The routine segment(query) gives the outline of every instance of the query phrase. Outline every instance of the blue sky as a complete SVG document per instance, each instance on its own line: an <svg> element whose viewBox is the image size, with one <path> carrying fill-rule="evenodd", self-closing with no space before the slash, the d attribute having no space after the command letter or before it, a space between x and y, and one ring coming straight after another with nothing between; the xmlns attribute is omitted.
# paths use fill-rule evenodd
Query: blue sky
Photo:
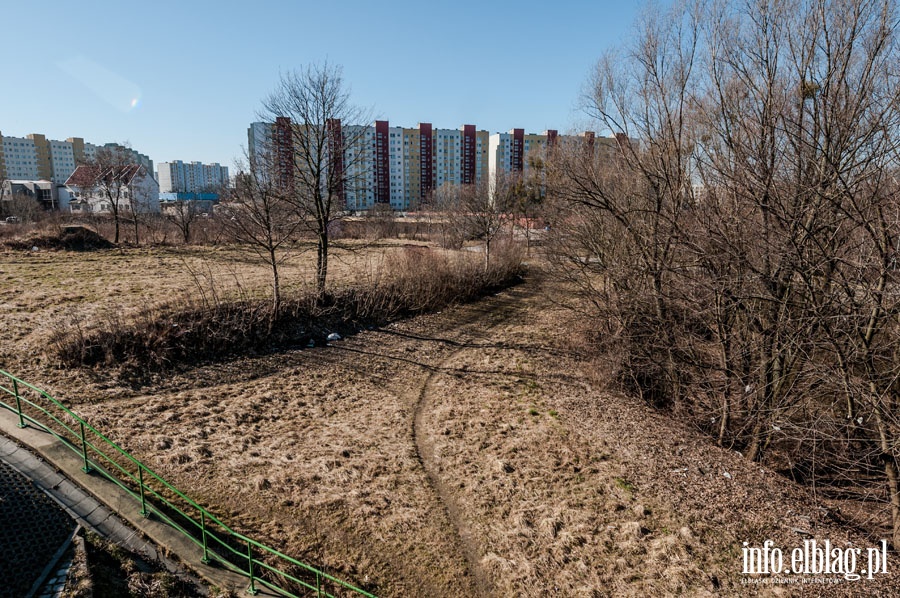
<svg viewBox="0 0 900 598"><path fill-rule="evenodd" d="M466 123L494 132L519 127L535 133L551 127L565 132L583 120L578 101L590 69L604 49L627 40L642 3L635 1L554 1L360 2L215 2L192 0L127 3L119 1L3 0L4 45L0 60L4 81L0 101L0 132L14 137L39 132L57 140L76 135L90 142L126 141L158 163L178 159L231 164L246 144L246 129L283 71L326 59L341 66L355 102L397 126L413 126L420 121L451 129Z"/></svg>

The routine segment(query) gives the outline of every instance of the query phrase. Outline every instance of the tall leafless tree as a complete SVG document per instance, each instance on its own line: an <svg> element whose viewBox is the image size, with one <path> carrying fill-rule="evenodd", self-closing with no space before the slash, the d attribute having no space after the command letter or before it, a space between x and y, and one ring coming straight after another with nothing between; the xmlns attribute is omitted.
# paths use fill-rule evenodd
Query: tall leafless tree
<svg viewBox="0 0 900 598"><path fill-rule="evenodd" d="M557 202L562 201L570 223L578 226L575 235L588 244L578 248L562 238L575 253L557 264L595 288L602 288L617 305L614 310L618 328L633 330L632 341L649 349L641 358L643 366L658 372L651 389L646 389L655 401L668 402L678 398L680 374L675 359L673 329L646 321L637 326L635 305L649 304L653 322L666 322L672 317L669 280L674 270L679 225L686 209L693 203L690 167L693 143L689 112L698 41L695 13L674 11L669 14L647 12L640 23L634 43L620 52L611 51L601 58L592 76L586 109L601 129L615 133L619 138L590 138L562 143L548 163L548 185ZM566 229L553 228L560 234Z"/></svg>
<svg viewBox="0 0 900 598"><path fill-rule="evenodd" d="M289 256L289 249L296 240L295 236L302 224L296 213L293 198L289 197L275 175L277 158L272 151L253 156L253 168L238 162L233 187L224 197L218 216L223 222L226 233L231 239L248 245L271 269L272 279L272 304L270 324L274 324L281 312L282 298L279 267Z"/></svg>
<svg viewBox="0 0 900 598"><path fill-rule="evenodd" d="M273 153L278 182L285 197L293 206L301 222L315 236L317 253L315 286L320 299L326 294L331 224L346 212L346 192L365 189L367 174L365 167L368 155L373 151L367 139L367 127L372 119L370 113L351 102L349 89L343 81L341 68L327 62L284 73L275 90L265 99L260 117L273 124Z"/></svg>
<svg viewBox="0 0 900 598"><path fill-rule="evenodd" d="M459 248L467 240L477 240L483 243L484 266L485 270L489 269L492 245L504 227L504 220L508 213L506 201L510 199L512 192L505 186L512 178L503 178L503 189L494 189L494 198L487 180L472 184L462 184L445 183L434 193L433 204L449 247Z"/></svg>
<svg viewBox="0 0 900 598"><path fill-rule="evenodd" d="M671 400L681 399L721 444L740 448L749 459L764 460L772 448L808 464L812 476L825 467L859 485L866 482L850 472L881 469L886 486L895 547L900 549L900 383L900 357L894 347L900 339L900 294L896 279L896 246L900 231L898 171L900 112L896 3L886 0L766 0L750 3L714 0L675 6L670 14L646 17L629 49L599 62L590 104L601 128L623 135L606 157L583 147L562 148L549 160L548 183L558 207L555 261L624 340L631 341L622 368L640 390L654 385ZM680 384L689 385L691 393L678 393Z"/></svg>
<svg viewBox="0 0 900 598"><path fill-rule="evenodd" d="M130 196L129 186L141 177L150 175L143 174L131 153L125 146L114 145L98 148L92 160L85 163L85 177L79 182L80 186L91 189L109 203L114 222L114 243L118 244L120 237L120 223L126 212L130 212L133 216L137 212L136 199ZM135 229L135 240L137 244L137 227ZM133 223L137 226L137 217Z"/></svg>
<svg viewBox="0 0 900 598"><path fill-rule="evenodd" d="M176 200L170 204L164 207L164 216L177 227L182 236L182 240L185 244L190 243L191 229L196 219L200 216L201 212L198 208L196 202L191 200Z"/></svg>
<svg viewBox="0 0 900 598"><path fill-rule="evenodd" d="M7 200L7 195L11 195L11 184L9 179L5 171L0 172L0 215L6 216L6 204L3 202Z"/></svg>
<svg viewBox="0 0 900 598"><path fill-rule="evenodd" d="M750 355L753 393L744 408L748 427L748 457L759 458L771 441L777 418L789 422L801 410L817 404L844 415L859 465L874 459L884 470L893 522L893 544L900 548L900 512L895 385L900 363L889 357L897 329L892 261L898 236L894 185L900 120L900 75L897 71L896 4L881 0L780 0L742 6L712 5L704 22L708 50L708 95L698 99L705 143L698 164L706 186L752 226L743 236L740 249L728 240L718 217L703 231L706 238L718 238L752 284L728 290L745 328L743 354ZM821 420L802 424L826 437Z"/></svg>

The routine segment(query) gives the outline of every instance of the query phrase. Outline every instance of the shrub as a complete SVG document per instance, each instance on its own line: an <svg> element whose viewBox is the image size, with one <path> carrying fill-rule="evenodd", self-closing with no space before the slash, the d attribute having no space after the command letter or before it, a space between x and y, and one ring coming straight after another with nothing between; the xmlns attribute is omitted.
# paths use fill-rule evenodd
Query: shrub
<svg viewBox="0 0 900 598"><path fill-rule="evenodd" d="M51 338L51 350L64 366L121 366L134 369L156 371L299 346L322 343L329 332L351 333L366 326L379 325L401 318L438 310L450 305L474 300L516 283L521 275L520 253L513 247L496 252L488 269L478 255L440 253L427 248L411 247L395 255L389 255L379 269L360 282L330 293L318 300L311 293L285 299L279 313L273 315L270 300L243 297L235 300L220 300L216 293L200 293L200 299L182 298L126 317L111 309L95 326L87 327L78 321L57 328Z"/></svg>

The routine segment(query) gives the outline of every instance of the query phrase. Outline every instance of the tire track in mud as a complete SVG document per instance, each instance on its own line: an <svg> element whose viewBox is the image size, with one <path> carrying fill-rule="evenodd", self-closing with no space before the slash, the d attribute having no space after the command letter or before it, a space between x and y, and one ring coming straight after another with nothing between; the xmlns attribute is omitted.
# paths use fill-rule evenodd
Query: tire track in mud
<svg viewBox="0 0 900 598"><path fill-rule="evenodd" d="M433 366L419 388L412 417L412 436L416 457L423 469L431 487L443 508L445 516L455 531L458 546L465 558L469 577L472 581L471 595L488 596L492 594L492 582L480 567L479 545L468 526L454 495L441 475L433 444L429 436L433 431L428 428L425 418L436 399L432 390L435 379L451 370L447 364L466 351L479 350L479 345L472 345L492 329L506 322L522 310L522 303L537 294L537 281L529 280L521 285L474 305L474 313L466 317L455 327L457 347Z"/></svg>

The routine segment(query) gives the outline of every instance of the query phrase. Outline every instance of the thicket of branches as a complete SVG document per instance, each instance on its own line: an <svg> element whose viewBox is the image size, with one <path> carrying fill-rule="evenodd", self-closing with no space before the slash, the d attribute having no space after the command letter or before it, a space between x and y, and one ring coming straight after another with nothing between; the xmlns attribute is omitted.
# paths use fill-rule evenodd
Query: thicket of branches
<svg viewBox="0 0 900 598"><path fill-rule="evenodd" d="M842 498L862 493L884 503L891 516L893 547L900 550L900 417L900 310L896 247L900 234L898 151L900 144L900 84L896 5L889 0L767 0L744 2L722 0L675 7L670 14L647 13L630 46L602 57L594 73L588 107L601 128L620 135L616 142L561 145L547 162L549 194L555 203L554 252L558 272L573 284L595 315L594 335L624 386L702 426L724 446L741 450L748 459L765 460Z"/></svg>

